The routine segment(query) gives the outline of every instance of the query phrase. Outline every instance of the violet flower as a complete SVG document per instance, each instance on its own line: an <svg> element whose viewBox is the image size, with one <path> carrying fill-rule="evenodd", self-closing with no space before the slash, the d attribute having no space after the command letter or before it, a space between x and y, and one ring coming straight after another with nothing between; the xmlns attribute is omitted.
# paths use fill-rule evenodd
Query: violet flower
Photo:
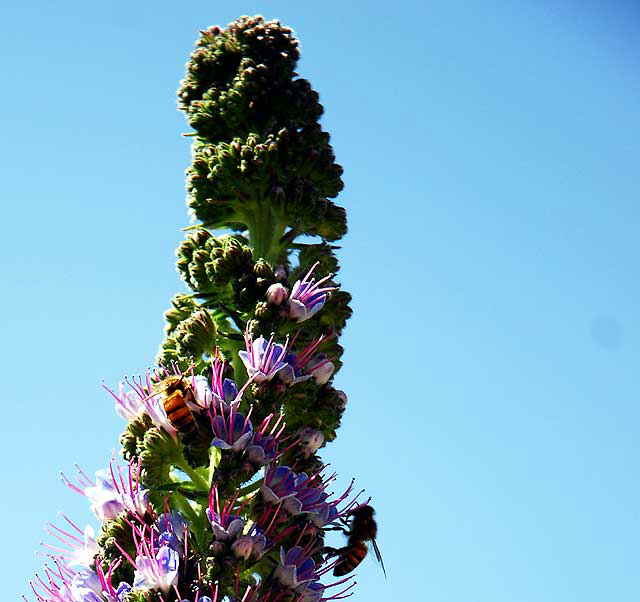
<svg viewBox="0 0 640 602"><path fill-rule="evenodd" d="M228 378L223 377L226 366L226 362L216 357L211 361L211 379L209 380L205 377L200 375L194 376L192 380L192 386L195 396L200 408L207 409L215 406L223 402L230 403L237 399L238 393L238 389L235 382Z"/></svg>
<svg viewBox="0 0 640 602"><path fill-rule="evenodd" d="M125 383L129 386L129 390L125 390L123 383L119 383L119 394L115 394L112 390L103 385L115 400L116 412L126 420L132 420L146 413L151 419L154 425L163 430L176 439L177 431L168 418L163 403L161 392L153 392L153 382L149 373L146 373L145 378L125 379Z"/></svg>
<svg viewBox="0 0 640 602"><path fill-rule="evenodd" d="M274 416L273 414L269 414L262 422L253 435L251 442L246 449L246 454L249 461L259 466L262 466L274 460L278 453L278 448L279 438L286 426L282 420L283 416L281 413L272 426L271 422Z"/></svg>
<svg viewBox="0 0 640 602"><path fill-rule="evenodd" d="M99 548L96 542L94 528L88 525L83 530L70 519L66 516L62 515L64 519L68 524L71 530L64 529L57 526L52 523L48 523L45 530L50 535L56 539L66 547L64 548L46 543L41 544L46 548L63 558L67 566L80 566L88 568L93 564L95 556L99 553Z"/></svg>
<svg viewBox="0 0 640 602"><path fill-rule="evenodd" d="M123 555L135 568L133 588L156 589L164 593L168 592L177 581L180 561L180 554L165 542L160 540L153 528L149 528L145 525L141 528L133 526L132 535L136 551L135 560L116 542L115 544Z"/></svg>
<svg viewBox="0 0 640 602"><path fill-rule="evenodd" d="M229 502L220 509L217 487L213 487L210 493L208 507L205 512L211 524L215 541L229 541L235 538L242 532L245 523L243 519L231 513L233 502Z"/></svg>
<svg viewBox="0 0 640 602"><path fill-rule="evenodd" d="M241 451L246 447L253 434L253 428L249 416L245 417L243 414L235 412L232 405L228 412L213 417L211 421L214 438L211 445L219 448L225 450Z"/></svg>
<svg viewBox="0 0 640 602"><path fill-rule="evenodd" d="M291 385L314 378L318 385L326 384L335 370L334 364L321 353L317 353L318 348L325 342L333 337L333 333L330 334L321 336L316 340L306 346L303 350L296 354L289 353L285 358L286 365L279 374L279 378L287 384Z"/></svg>
<svg viewBox="0 0 640 602"><path fill-rule="evenodd" d="M289 467L283 466L270 467L266 472L261 488L262 495L266 501L273 504L277 504L281 501L291 496L295 495L295 473Z"/></svg>
<svg viewBox="0 0 640 602"><path fill-rule="evenodd" d="M303 548L296 546L285 553L284 547L280 549L280 564L276 567L274 575L283 586L295 591L302 590L304 585L318 579L315 563L312 558L305 554Z"/></svg>
<svg viewBox="0 0 640 602"><path fill-rule="evenodd" d="M286 355L288 341L283 345L277 344L273 342L273 335L268 341L261 336L254 341L249 333L244 332L246 351L239 351L239 355L247 370L249 377L257 383L269 381L281 370L287 365L283 360Z"/></svg>
<svg viewBox="0 0 640 602"><path fill-rule="evenodd" d="M300 323L309 319L322 309L330 292L337 289L334 287L326 287L322 288L321 285L332 277L332 273L317 281L310 277L319 262L316 262L307 273L302 280L299 280L294 283L289 300L289 316L293 319Z"/></svg>

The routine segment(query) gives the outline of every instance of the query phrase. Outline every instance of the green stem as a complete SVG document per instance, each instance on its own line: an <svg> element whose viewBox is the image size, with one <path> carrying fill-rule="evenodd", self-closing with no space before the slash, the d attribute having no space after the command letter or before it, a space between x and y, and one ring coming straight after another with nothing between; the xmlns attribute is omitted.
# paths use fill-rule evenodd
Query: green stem
<svg viewBox="0 0 640 602"><path fill-rule="evenodd" d="M231 349L230 358L231 356L231 362L234 372L234 379L238 388L241 388L246 382L248 378L245 367L238 354L238 351L244 348L244 344L241 342L237 342L228 340L228 345Z"/></svg>
<svg viewBox="0 0 640 602"><path fill-rule="evenodd" d="M238 498L254 492L258 490L263 482L265 478L262 478L254 482L253 482L237 491Z"/></svg>
<svg viewBox="0 0 640 602"><path fill-rule="evenodd" d="M177 458L173 463L175 467L179 469L187 475L191 480L194 485L199 489L203 491L209 491L209 485L206 480L197 473L188 463L184 457L181 458Z"/></svg>
<svg viewBox="0 0 640 602"><path fill-rule="evenodd" d="M286 221L282 218L274 213L271 204L270 199L266 198L259 203L251 217L246 220L248 225L250 243L254 251L254 258L262 258L272 264L277 262L282 252L282 245L280 241L286 227Z"/></svg>

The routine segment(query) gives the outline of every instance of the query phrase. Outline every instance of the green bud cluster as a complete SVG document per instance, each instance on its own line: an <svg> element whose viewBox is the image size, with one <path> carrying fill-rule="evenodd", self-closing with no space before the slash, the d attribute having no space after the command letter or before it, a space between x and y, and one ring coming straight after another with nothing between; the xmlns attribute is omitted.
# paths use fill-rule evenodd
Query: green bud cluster
<svg viewBox="0 0 640 602"><path fill-rule="evenodd" d="M308 81L297 76L295 69L299 56L298 43L291 30L274 21L266 21L261 17L242 17L224 30L214 27L203 32L187 66L187 74L178 91L179 103L196 135L193 147L193 162L187 177L188 203L196 217L210 228L248 229L254 251L269 260L278 260L284 248L278 244L287 227L298 233L320 236L327 240L337 240L346 233L346 213L331 201L342 189L342 168L336 164L328 135L317 123L323 112L318 96Z"/></svg>

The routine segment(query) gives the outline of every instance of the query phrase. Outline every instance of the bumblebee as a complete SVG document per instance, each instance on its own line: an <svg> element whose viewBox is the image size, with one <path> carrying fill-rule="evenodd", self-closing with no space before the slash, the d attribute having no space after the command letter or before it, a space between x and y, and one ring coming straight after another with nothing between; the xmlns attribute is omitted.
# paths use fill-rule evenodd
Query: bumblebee
<svg viewBox="0 0 640 602"><path fill-rule="evenodd" d="M170 376L159 382L159 388L164 393L163 404L168 419L171 424L177 431L186 436L192 435L198 428L188 404L195 404L195 397L191 387L182 376Z"/></svg>
<svg viewBox="0 0 640 602"><path fill-rule="evenodd" d="M352 510L349 514L351 521L345 523L348 528L338 527L338 529L343 531L348 538L347 545L333 552L339 558L332 573L336 576L343 576L353 571L364 559L368 552L367 542L371 543L377 560L380 564L386 579L386 572L380 551L376 543L377 525L373 517L375 510L367 504L363 504Z"/></svg>

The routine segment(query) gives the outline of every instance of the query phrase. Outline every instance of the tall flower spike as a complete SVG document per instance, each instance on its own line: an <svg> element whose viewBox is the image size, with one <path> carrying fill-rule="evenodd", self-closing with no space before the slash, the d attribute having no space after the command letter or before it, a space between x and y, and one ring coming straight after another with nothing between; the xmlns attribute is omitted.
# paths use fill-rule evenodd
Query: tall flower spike
<svg viewBox="0 0 640 602"><path fill-rule="evenodd" d="M336 164L330 138L318 122L324 110L309 82L297 75L299 44L290 28L258 17L241 17L226 28L210 27L202 31L180 86L179 105L193 130L192 166L187 170L187 202L195 222L176 252L178 273L191 292L173 296L156 367L137 377L127 377L112 390L105 386L126 426L120 440L126 464L112 463L91 477L80 469L64 484L84 496L100 525L94 530L65 518L47 526L46 564L31 583L36 602L321 602L350 597L358 558L346 550L370 548L380 560L372 508L366 525L351 486L338 497L329 491L336 475L326 476L320 448L335 438L346 403L346 395L330 386L342 348L326 341L340 336L351 313L350 296L333 281L340 268L333 244L346 233L346 211L333 201L342 188L342 168ZM350 533L335 555L324 545L328 535L338 527ZM327 573L347 577L331 583Z"/></svg>

